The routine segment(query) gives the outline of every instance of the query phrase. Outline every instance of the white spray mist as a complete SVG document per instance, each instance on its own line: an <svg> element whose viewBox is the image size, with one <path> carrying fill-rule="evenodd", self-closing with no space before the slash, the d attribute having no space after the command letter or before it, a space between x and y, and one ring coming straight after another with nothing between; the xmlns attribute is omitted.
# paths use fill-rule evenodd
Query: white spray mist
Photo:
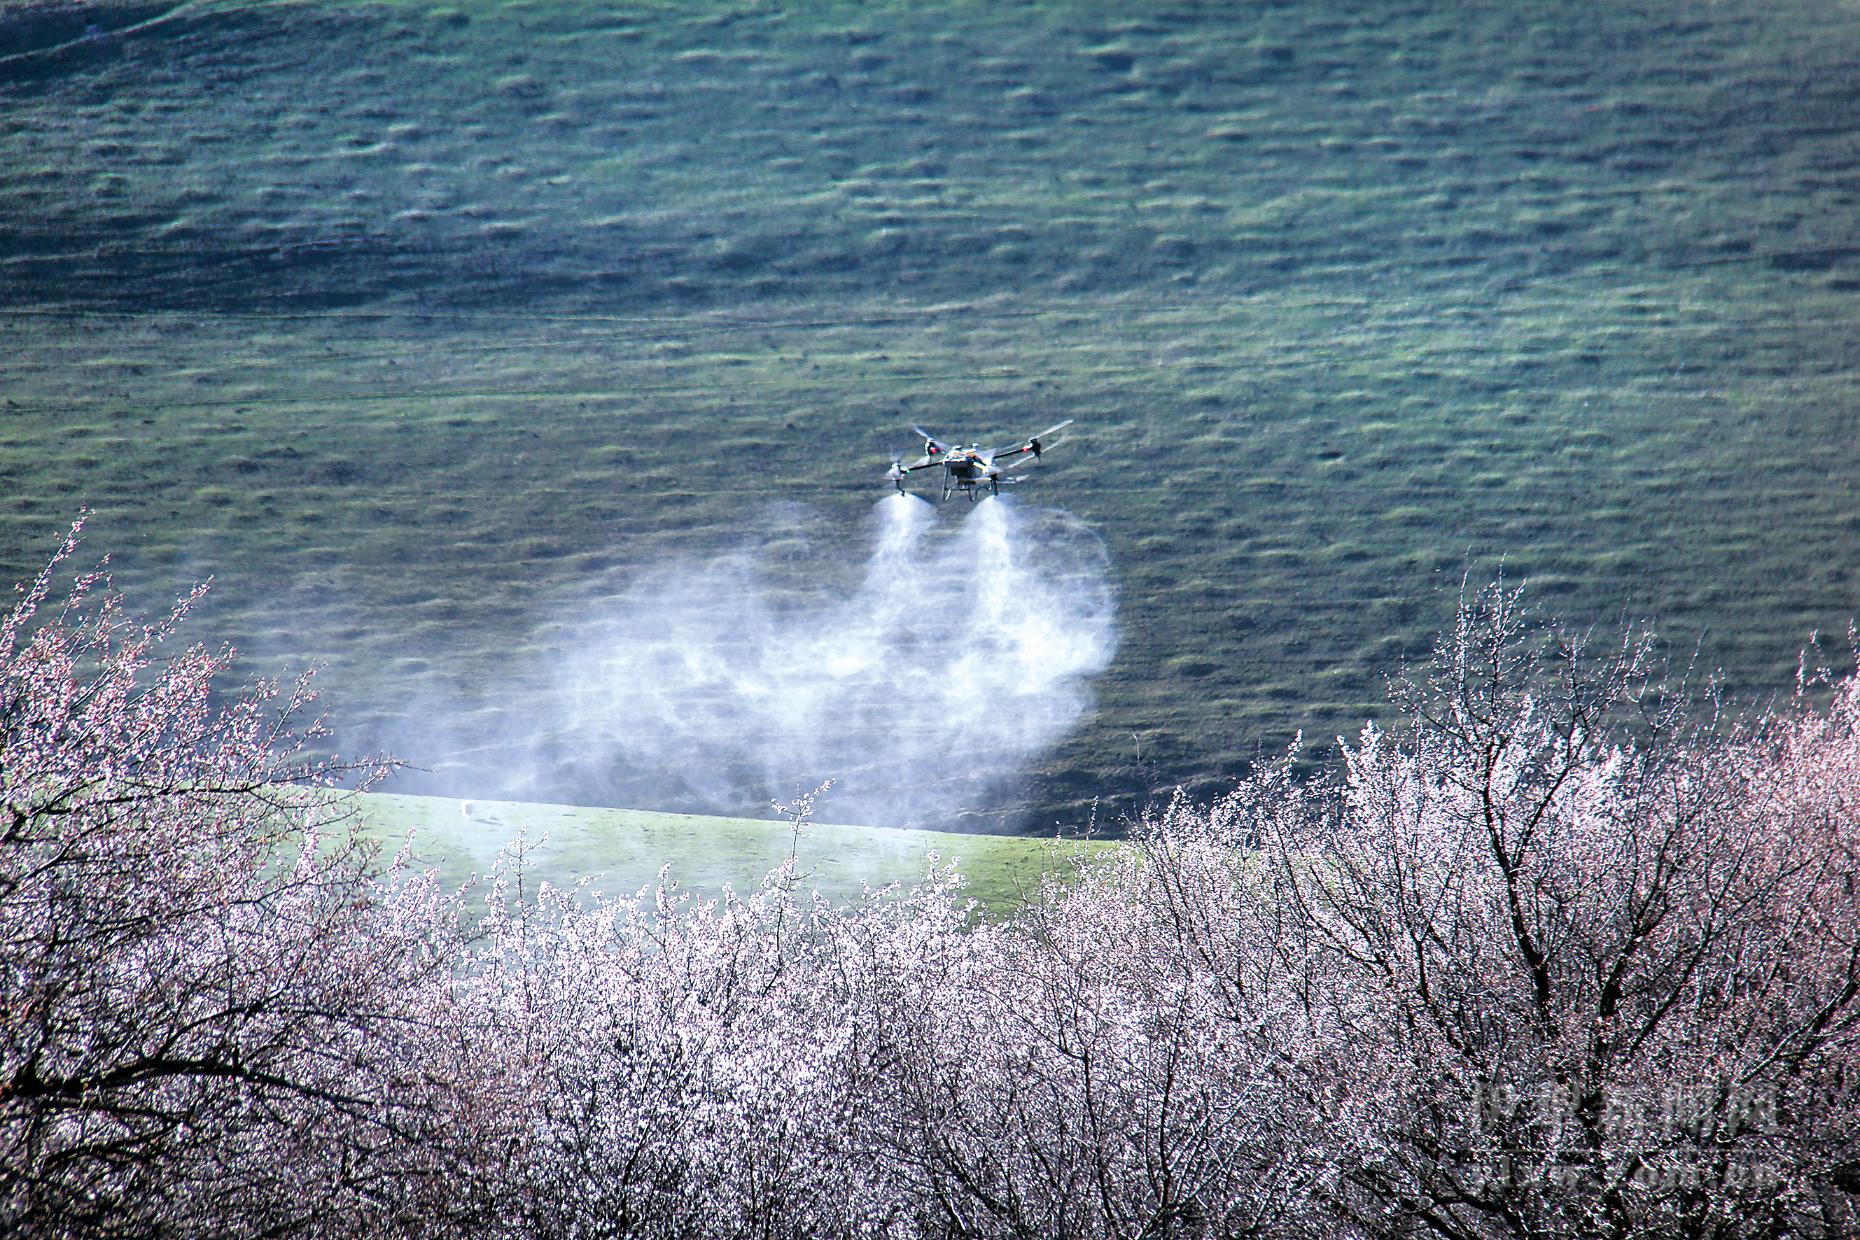
<svg viewBox="0 0 1860 1240"><path fill-rule="evenodd" d="M1005 785L1068 732L1091 706L1091 680L1108 666L1116 647L1115 594L1101 541L1065 513L1024 510L997 499L948 507L948 515L919 499L897 495L879 503L862 573L848 576L846 554L780 529L735 553L699 563L674 563L642 578L573 640L558 673L550 768L581 799L694 811L750 813L830 776L838 781L821 817L886 826L948 821L964 813L989 813Z"/></svg>

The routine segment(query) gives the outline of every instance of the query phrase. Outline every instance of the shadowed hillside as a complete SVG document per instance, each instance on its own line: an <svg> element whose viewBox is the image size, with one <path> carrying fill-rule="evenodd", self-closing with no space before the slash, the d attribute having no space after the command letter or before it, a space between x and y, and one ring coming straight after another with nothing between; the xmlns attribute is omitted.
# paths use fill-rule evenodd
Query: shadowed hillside
<svg viewBox="0 0 1860 1240"><path fill-rule="evenodd" d="M911 422L990 442L1075 416L1079 434L1014 501L1072 513L1105 540L1123 635L1088 720L1008 793L928 795L924 820L1044 830L1181 783L1204 794L1302 728L1317 745L1382 708L1382 678L1450 618L1463 571L1530 579L1534 597L1578 621L1644 616L1741 696L1785 689L1811 630L1840 630L1856 609L1855 355L1860 25L1833 3L1569 5L1096 5L203 3L0 4L0 569L25 576L81 504L96 508L90 539L145 601L214 574L205 625L268 667L323 659L332 721L346 745L388 744L436 773L411 786L466 791L509 762L499 739L529 727L584 612L620 598L646 568L753 546L793 609L825 605L851 588L844 557ZM897 668L902 703L921 668Z"/></svg>

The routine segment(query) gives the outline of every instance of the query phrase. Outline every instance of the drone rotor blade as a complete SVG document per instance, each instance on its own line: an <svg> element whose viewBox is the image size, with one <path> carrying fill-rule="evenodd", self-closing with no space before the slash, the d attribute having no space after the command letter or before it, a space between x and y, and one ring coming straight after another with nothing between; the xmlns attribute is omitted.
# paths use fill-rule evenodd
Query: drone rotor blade
<svg viewBox="0 0 1860 1240"><path fill-rule="evenodd" d="M954 450L951 445L945 443L929 432L914 424L909 428L922 437L926 444L933 445L938 452L947 454Z"/></svg>
<svg viewBox="0 0 1860 1240"><path fill-rule="evenodd" d="M1057 441L1051 438L1073 424L1074 419L1068 419L1056 425L1038 433L1027 440L1027 447L1035 457L1040 456L1045 449L1054 446Z"/></svg>
<svg viewBox="0 0 1860 1240"><path fill-rule="evenodd" d="M1013 456L1030 454L1036 458L1047 448L1053 446L1050 437L1073 424L1074 419L1067 420L1027 438L1010 447L997 449L989 455Z"/></svg>

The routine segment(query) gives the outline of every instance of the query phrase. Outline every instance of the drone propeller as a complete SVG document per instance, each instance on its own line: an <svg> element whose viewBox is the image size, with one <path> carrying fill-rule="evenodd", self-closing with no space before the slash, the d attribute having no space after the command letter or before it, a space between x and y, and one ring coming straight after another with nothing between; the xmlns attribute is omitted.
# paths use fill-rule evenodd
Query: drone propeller
<svg viewBox="0 0 1860 1240"><path fill-rule="evenodd" d="M1032 436L1027 441L1027 446L1035 457L1040 456L1044 448L1053 446L1053 442L1050 437L1072 425L1075 419L1068 419Z"/></svg>
<svg viewBox="0 0 1860 1240"><path fill-rule="evenodd" d="M1040 456L1046 447L1053 446L1049 437L1073 424L1073 419L1069 419L1061 423L1019 442L1013 446L996 449L989 454L991 458L996 455L1005 455L1018 456L1030 453L1034 457Z"/></svg>
<svg viewBox="0 0 1860 1240"><path fill-rule="evenodd" d="M938 454L947 454L954 451L953 447L938 439L933 434L914 424L910 428L923 439L928 450L925 455Z"/></svg>

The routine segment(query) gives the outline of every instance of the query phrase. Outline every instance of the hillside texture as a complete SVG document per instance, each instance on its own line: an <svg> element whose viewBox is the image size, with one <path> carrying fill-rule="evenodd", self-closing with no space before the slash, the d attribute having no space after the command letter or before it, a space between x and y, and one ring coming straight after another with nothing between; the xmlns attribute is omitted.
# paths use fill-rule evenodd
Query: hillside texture
<svg viewBox="0 0 1860 1240"><path fill-rule="evenodd" d="M1381 710L1383 679L1452 617L1461 577L1503 572L1578 624L1641 616L1746 701L1786 690L1812 631L1843 631L1860 595L1855 325L1860 319L1860 26L1848 6L1808 0L1618 4L656 4L4 3L0 22L0 576L28 576L81 505L124 586L151 605L206 574L217 581L201 624L245 649L257 671L323 660L332 722L346 746L390 745L431 772L409 786L469 793L499 762L499 723L532 708L574 613L662 559L732 547L787 502L855 530L910 422L994 440L1073 416L1081 433L1016 502L1071 510L1102 536L1119 579L1123 640L1092 717L1011 792L982 804L951 788L926 798L924 821L1034 831L1116 815L1177 784L1204 796L1302 729L1314 747ZM838 589L835 557L778 536L762 552L792 567L795 606Z"/></svg>

